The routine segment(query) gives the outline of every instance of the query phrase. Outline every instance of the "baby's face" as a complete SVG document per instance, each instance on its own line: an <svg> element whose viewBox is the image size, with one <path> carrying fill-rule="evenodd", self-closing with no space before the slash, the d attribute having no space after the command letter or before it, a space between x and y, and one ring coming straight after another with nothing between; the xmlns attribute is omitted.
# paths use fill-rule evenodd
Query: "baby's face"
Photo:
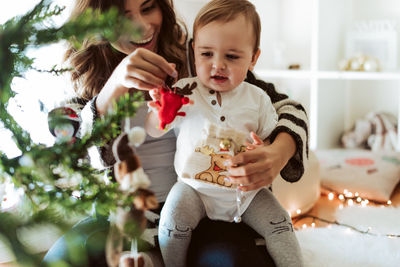
<svg viewBox="0 0 400 267"><path fill-rule="evenodd" d="M252 70L258 58L258 53L254 54L254 45L255 39L252 27L250 23L246 21L244 16L240 15L234 20L227 22L213 22L201 27L197 30L194 42L194 46L195 62L197 75L202 83L209 88L219 92L229 91L237 87L245 78L248 70Z"/></svg>

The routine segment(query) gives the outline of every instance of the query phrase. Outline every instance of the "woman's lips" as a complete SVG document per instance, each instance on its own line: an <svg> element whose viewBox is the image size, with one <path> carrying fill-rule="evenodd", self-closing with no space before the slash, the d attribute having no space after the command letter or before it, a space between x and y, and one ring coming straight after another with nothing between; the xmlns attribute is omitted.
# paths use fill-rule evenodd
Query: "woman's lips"
<svg viewBox="0 0 400 267"><path fill-rule="evenodd" d="M137 47L142 47L146 48L151 47L154 39L154 35L153 35L148 38L140 40L134 41L130 41L131 44Z"/></svg>

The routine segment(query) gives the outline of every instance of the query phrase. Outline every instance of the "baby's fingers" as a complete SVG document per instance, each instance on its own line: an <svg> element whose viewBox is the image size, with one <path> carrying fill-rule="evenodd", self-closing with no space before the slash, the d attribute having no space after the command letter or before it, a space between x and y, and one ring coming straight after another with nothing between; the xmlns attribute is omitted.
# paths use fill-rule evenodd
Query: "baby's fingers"
<svg viewBox="0 0 400 267"><path fill-rule="evenodd" d="M160 105L156 103L159 101L155 100L157 101L151 101L147 102L148 107L155 109L158 111L160 109Z"/></svg>
<svg viewBox="0 0 400 267"><path fill-rule="evenodd" d="M246 150L252 150L256 148L256 146L248 142L245 142L244 146L245 145L246 146Z"/></svg>
<svg viewBox="0 0 400 267"><path fill-rule="evenodd" d="M159 101L161 97L161 94L159 89L153 89L149 91L149 94L154 101Z"/></svg>
<svg viewBox="0 0 400 267"><path fill-rule="evenodd" d="M262 145L263 143L263 142L257 134L256 134L252 131L250 134L250 135L253 140L253 145Z"/></svg>

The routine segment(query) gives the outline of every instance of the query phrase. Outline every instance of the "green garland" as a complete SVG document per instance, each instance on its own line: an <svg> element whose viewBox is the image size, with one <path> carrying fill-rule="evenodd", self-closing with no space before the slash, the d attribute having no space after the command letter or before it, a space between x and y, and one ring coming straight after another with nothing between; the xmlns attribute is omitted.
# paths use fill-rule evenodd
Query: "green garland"
<svg viewBox="0 0 400 267"><path fill-rule="evenodd" d="M70 226L67 219L73 214L87 215L91 213L95 205L97 213L106 215L118 206L131 204L134 196L128 196L121 193L116 183L112 182L108 175L92 168L87 158L87 149L95 145L101 145L116 137L120 132L119 124L122 119L128 116L133 116L143 99L140 94L126 95L118 100L114 105L113 112L104 117L98 119L94 124L92 134L85 136L73 143L57 143L50 148L33 142L28 132L21 127L7 111L8 102L15 94L11 87L11 83L14 77L18 77L28 70L33 69L32 65L34 60L25 54L28 47L38 47L63 40L67 40L78 45L86 38L105 38L111 41L116 40L122 33L140 34L140 30L118 14L117 9L111 9L107 12L101 13L88 9L84 14L60 27L48 27L44 26L52 17L61 14L63 8L52 6L51 1L43 0L25 15L12 18L0 27L0 65L2 70L0 74L0 125L11 131L14 142L22 153L20 157L10 158L0 151L0 183L4 183L5 179L11 179L15 186L23 189L25 193L23 204L25 208L18 213L0 212L0 236L8 245L16 257L18 264L25 266L38 266L41 260L40 256L31 254L23 244L18 236L18 232L22 228L43 223L52 223L62 228ZM60 179L73 180L75 184L61 188L55 185ZM63 72L54 68L49 71L56 74ZM58 266L69 266L65 263L60 262ZM110 181L105 184L104 177Z"/></svg>

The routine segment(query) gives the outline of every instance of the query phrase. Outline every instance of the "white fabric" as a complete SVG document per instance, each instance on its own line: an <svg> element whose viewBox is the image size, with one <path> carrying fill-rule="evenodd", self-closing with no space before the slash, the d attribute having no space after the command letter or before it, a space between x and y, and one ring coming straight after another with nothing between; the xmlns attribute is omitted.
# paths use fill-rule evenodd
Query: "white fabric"
<svg viewBox="0 0 400 267"><path fill-rule="evenodd" d="M259 88L244 82L232 91L226 92L221 92L221 107L218 103L216 91L211 94L209 89L203 86L198 79L194 77L180 80L175 86L182 88L187 84L197 83L197 87L189 98L194 101L194 105L186 105L180 110L186 112L186 117L177 117L173 123L167 126L169 129L175 128L178 134L177 141L177 149L174 162L176 171L180 180L190 185L198 191L205 205L208 217L212 219L232 221L237 210L236 203L236 189L222 186L215 183L208 183L195 178L196 174L205 170L211 166L210 155L196 152L196 148L212 144L205 144L202 140L209 138L207 134L210 123L216 125L222 129L227 129L218 133L223 135L216 138L232 137L235 132L242 133L250 141L250 131L255 132L262 140L266 139L275 127L277 120L277 115L267 94ZM242 214L258 191L252 191L244 194L240 211ZM236 134L235 140L240 140L240 134ZM212 146L217 155L218 147ZM210 104L213 100L217 101L215 105ZM221 121L222 115L226 119Z"/></svg>
<svg viewBox="0 0 400 267"><path fill-rule="evenodd" d="M314 228L310 227L296 231L296 235L299 241L303 254L306 267L377 267L398 267L400 262L400 238L389 238L383 235L390 234L400 234L400 225L397 220L400 216L400 208L382 207L368 207L352 206L338 210L335 218L340 223L352 226L362 231L369 231L372 235L359 233L354 231L347 227L332 225L329 228L325 227L318 227Z"/></svg>

